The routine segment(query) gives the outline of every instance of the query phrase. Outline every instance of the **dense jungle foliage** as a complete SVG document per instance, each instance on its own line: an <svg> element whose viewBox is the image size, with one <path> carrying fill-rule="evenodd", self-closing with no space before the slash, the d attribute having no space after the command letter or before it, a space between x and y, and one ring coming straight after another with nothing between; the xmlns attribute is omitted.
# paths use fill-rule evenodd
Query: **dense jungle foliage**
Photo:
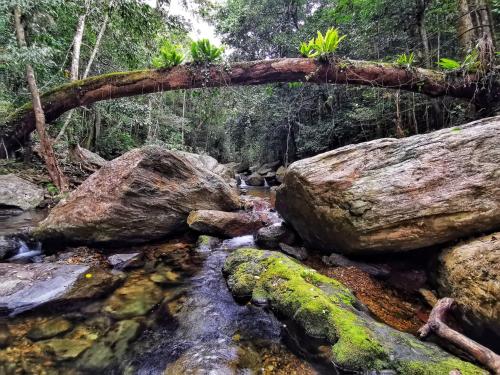
<svg viewBox="0 0 500 375"><path fill-rule="evenodd" d="M301 56L300 43L307 43L321 31L337 28L340 40L335 52L337 56L397 63L407 68L426 67L452 69L473 53L460 47L457 30L458 9L456 0L312 0L192 0L183 2L198 17L213 25L221 38L223 49L214 41L192 41L189 35L192 26L186 19L170 14L169 1L146 2L129 0L101 1L77 0L22 1L29 48L17 47L10 6L16 1L6 0L0 6L0 119L30 99L25 82L25 63L30 62L34 67L41 92L69 81L72 43L78 18L86 14L80 61L80 76L84 71L104 22L108 23L88 76L111 72L177 65L190 55L194 61L217 60L223 58L228 61ZM418 94L361 87L289 83L250 87L211 88L153 94L103 102L76 110L55 147L61 151L70 143L77 143L107 158L113 158L134 147L146 144L161 144L171 148L207 153L223 161L263 162L279 159L285 163L347 144L383 137L400 137L455 125L483 116L470 103L449 98L432 99ZM494 20L500 25L500 0L493 0L490 5ZM64 116L48 128L52 138L57 136L65 121Z"/></svg>

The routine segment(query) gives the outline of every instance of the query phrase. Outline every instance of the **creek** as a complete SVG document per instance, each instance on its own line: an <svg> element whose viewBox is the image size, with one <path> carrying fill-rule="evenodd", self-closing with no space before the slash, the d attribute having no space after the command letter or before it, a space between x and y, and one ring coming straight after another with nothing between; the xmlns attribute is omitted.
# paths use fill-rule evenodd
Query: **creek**
<svg viewBox="0 0 500 375"><path fill-rule="evenodd" d="M30 373L35 374L136 374L140 375L167 374L335 374L334 368L326 368L323 362L304 358L296 349L297 336L291 339L289 328L264 308L236 302L228 289L221 269L228 254L240 247L255 246L252 235L223 240L212 247L194 245L194 239L185 237L167 242L119 250L144 254L144 262L121 271L118 267L111 271L121 278L121 286L109 296L76 303L70 307L44 308L14 316L0 318L0 348L0 374ZM85 264L91 267L110 267L102 260L111 254L86 248L69 249L55 255L43 255L35 243L30 249L21 239L16 253L9 262L49 262L59 264ZM10 232L22 231L41 218L36 215L20 217L3 220ZM246 189L248 193L270 200L269 188ZM93 277L90 270L85 277Z"/></svg>

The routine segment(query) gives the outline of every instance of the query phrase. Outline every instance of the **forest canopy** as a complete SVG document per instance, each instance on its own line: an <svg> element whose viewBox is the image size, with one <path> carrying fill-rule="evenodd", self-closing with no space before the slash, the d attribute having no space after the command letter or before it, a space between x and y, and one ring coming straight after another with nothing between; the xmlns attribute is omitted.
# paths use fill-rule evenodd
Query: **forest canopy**
<svg viewBox="0 0 500 375"><path fill-rule="evenodd" d="M193 40L190 21L172 14L169 1L151 2L120 0L106 2L45 0L21 2L28 44L24 48L17 45L11 10L16 1L3 2L0 23L1 52L0 115L4 119L31 99L25 83L25 64L29 63L33 66L41 93L68 82L74 77L74 42L79 23L84 17L76 75L78 79L101 74L150 68L167 68L191 61L204 64L301 56L320 57L321 52L301 50L334 30L337 42L330 52L335 59L360 59L389 63L405 69L429 68L454 75L477 72L480 67L478 36L468 35L471 42L461 34L460 0L405 0L397 8L392 1L296 0L271 1L265 0L192 1L186 3L198 18L211 25L221 37L220 41L203 38ZM82 107L55 121L47 128L57 150L72 144L79 144L108 158L117 156L132 148L146 144L161 144L170 148L207 153L223 161L264 162L278 159L286 163L350 143L385 137L401 137L455 125L493 113L494 108L479 109L470 101L447 97L433 98L420 94L351 85L342 86L289 82L258 86L210 88L174 91L101 102ZM496 0L488 4L491 18L498 23L500 3ZM479 9L481 1L469 1L471 9ZM498 38L498 29L492 32L493 41Z"/></svg>

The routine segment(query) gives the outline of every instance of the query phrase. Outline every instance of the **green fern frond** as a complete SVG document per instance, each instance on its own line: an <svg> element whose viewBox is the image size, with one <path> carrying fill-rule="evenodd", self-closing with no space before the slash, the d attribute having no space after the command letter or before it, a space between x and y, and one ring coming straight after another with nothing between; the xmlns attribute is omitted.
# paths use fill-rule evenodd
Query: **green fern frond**
<svg viewBox="0 0 500 375"><path fill-rule="evenodd" d="M299 50L302 56L310 58L315 58L317 57L322 58L326 56L334 53L338 48L340 44L346 36L340 36L338 30L335 28L329 28L324 36L320 31L317 31L317 34L316 38L312 38L308 43L302 42L299 48Z"/></svg>

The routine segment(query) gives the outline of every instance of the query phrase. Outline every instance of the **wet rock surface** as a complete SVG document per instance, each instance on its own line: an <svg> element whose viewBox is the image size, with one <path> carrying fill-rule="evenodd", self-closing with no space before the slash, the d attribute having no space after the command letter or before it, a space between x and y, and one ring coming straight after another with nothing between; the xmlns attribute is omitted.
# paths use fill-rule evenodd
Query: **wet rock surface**
<svg viewBox="0 0 500 375"><path fill-rule="evenodd" d="M452 356L433 344L422 342L410 335L397 331L374 320L367 314L353 294L342 284L299 264L280 253L247 248L238 250L232 253L225 262L224 271L228 279L228 286L236 297L260 301L266 300L272 311L291 320L305 331L308 336L322 339L331 345L330 359L341 368L355 370L392 370L398 373L447 373L458 368L462 374L480 374L484 371L472 364Z"/></svg>
<svg viewBox="0 0 500 375"><path fill-rule="evenodd" d="M6 175L0 175L0 210L6 207L24 210L34 209L42 203L45 194L44 190L36 185L13 174L8 174Z"/></svg>
<svg viewBox="0 0 500 375"><path fill-rule="evenodd" d="M288 226L285 223L281 222L259 229L256 234L256 241L258 245L264 248L273 249L278 249L280 243L292 245L296 239L293 230Z"/></svg>
<svg viewBox="0 0 500 375"><path fill-rule="evenodd" d="M473 234L494 229L500 227L500 176L497 171L500 160L500 117L478 121L451 129L444 129L432 133L400 139L382 139L348 146L293 163L286 173L283 185L277 190L276 207L285 220L291 224L308 246L330 253L359 254L390 252L399 252L431 246Z"/></svg>
<svg viewBox="0 0 500 375"><path fill-rule="evenodd" d="M199 210L191 212L187 220L187 222L190 228L199 232L212 235L226 237L236 237L255 233L258 229L270 223L259 215L247 212L229 212L210 210Z"/></svg>
<svg viewBox="0 0 500 375"><path fill-rule="evenodd" d="M72 323L64 318L55 318L42 323L33 327L27 334L28 338L35 341L45 339L51 338L58 335L63 334L67 332L72 329Z"/></svg>
<svg viewBox="0 0 500 375"><path fill-rule="evenodd" d="M0 263L0 314L15 314L46 305L59 305L69 307L74 303L99 297L113 289L119 281L117 277L105 271L82 265L72 265L47 263L33 264L22 264Z"/></svg>
<svg viewBox="0 0 500 375"><path fill-rule="evenodd" d="M186 228L186 219L191 211L199 209L235 210L239 204L236 194L223 178L207 169L203 164L196 164L197 156L188 157L183 153L165 150L159 147L146 147L133 150L110 162L89 178L65 200L60 202L39 226L35 232L37 237L47 242L100 243L117 243L121 242L136 243L149 241L163 237Z"/></svg>
<svg viewBox="0 0 500 375"><path fill-rule="evenodd" d="M126 319L134 317L146 315L154 307L161 301L162 297L161 289L156 286L154 282L147 280L128 280L125 284L114 292L107 301L103 310L115 319Z"/></svg>
<svg viewBox="0 0 500 375"><path fill-rule="evenodd" d="M113 268L121 270L128 268L140 267L142 264L142 253L127 253L125 254L114 254L108 257L107 259L109 263Z"/></svg>
<svg viewBox="0 0 500 375"><path fill-rule="evenodd" d="M454 298L469 319L466 319L476 332L481 331L491 331L500 338L500 231L492 234L469 240L448 248L443 251L439 258L438 278L439 290L441 296Z"/></svg>
<svg viewBox="0 0 500 375"><path fill-rule="evenodd" d="M284 243L280 243L279 245L279 249L284 253L288 255L301 261L303 261L307 259L309 255L307 249L303 247L293 246L288 245Z"/></svg>

